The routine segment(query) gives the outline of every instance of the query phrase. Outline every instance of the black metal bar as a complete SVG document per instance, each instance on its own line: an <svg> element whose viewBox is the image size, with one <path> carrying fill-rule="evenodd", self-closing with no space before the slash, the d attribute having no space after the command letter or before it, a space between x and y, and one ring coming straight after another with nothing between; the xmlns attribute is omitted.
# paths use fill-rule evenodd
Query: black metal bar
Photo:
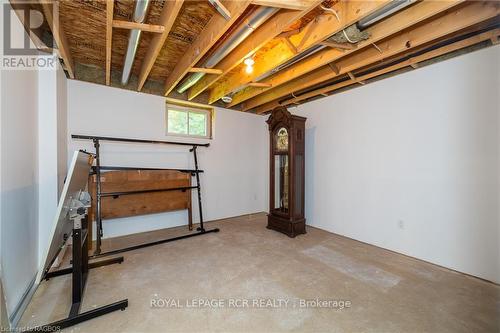
<svg viewBox="0 0 500 333"><path fill-rule="evenodd" d="M197 230L204 231L203 219L202 204L201 193L201 189L199 173L196 173L197 188L198 202L199 210L200 226ZM190 150L190 152L193 152L195 165L195 170L198 170L197 149L196 145L195 147L194 145Z"/></svg>
<svg viewBox="0 0 500 333"><path fill-rule="evenodd" d="M173 191L180 190L184 191L197 188L196 186L190 186L188 187L181 187L173 188L159 189L143 190L131 191L115 192L101 193L101 197L119 197L119 196L136 194L147 193L158 192Z"/></svg>
<svg viewBox="0 0 500 333"><path fill-rule="evenodd" d="M114 264L120 264L124 261L124 257L115 257L117 258L112 258L95 262L89 262L88 264L88 268L91 269L109 265ZM68 268L61 269L54 271L48 272L44 277L45 280L59 276L70 274L74 271L72 267L68 267Z"/></svg>
<svg viewBox="0 0 500 333"><path fill-rule="evenodd" d="M177 171L185 173L191 173L193 174L197 172L202 173L205 171L201 170L197 170L199 171L188 169L184 169L162 168L155 168L135 167L131 167L111 166L100 166L100 170L102 171L107 170L111 171L130 170L143 170L162 171L169 170L173 171ZM92 172L96 173L96 168L94 165L92 168Z"/></svg>
<svg viewBox="0 0 500 333"><path fill-rule="evenodd" d="M74 135L70 136L74 139L95 140L109 141L120 142L141 143L156 144L168 144L177 145L190 146L209 147L209 143L202 144L194 143L179 142L167 141L152 140L136 139L125 138L107 137L98 136L78 135Z"/></svg>
<svg viewBox="0 0 500 333"><path fill-rule="evenodd" d="M205 230L194 233L157 241L133 246L101 253L92 255L89 257L92 259L98 258L106 256L113 255L121 253L135 250L151 246L153 246L174 241L193 237L203 235L209 233L216 232L220 232L219 228L214 228L216 229Z"/></svg>
<svg viewBox="0 0 500 333"><path fill-rule="evenodd" d="M72 306L70 312L70 317L76 315L79 311L79 307L81 303L82 299L82 293L84 288L84 282L82 266L82 232L81 228L75 229L73 231L73 254L72 289Z"/></svg>
<svg viewBox="0 0 500 333"><path fill-rule="evenodd" d="M95 254L99 254L101 251L101 245L102 241L101 241L103 234L102 226L101 203L101 186L100 163L100 144L98 139L93 139L95 150L95 158L96 164L95 168L96 172L96 209L95 213L96 221L96 229L97 229Z"/></svg>
<svg viewBox="0 0 500 333"><path fill-rule="evenodd" d="M28 329L22 332L55 332L63 329L95 318L115 311L121 310L125 310L128 306L128 298L120 301L110 304L94 309L81 313L75 315L75 316L66 318L49 324Z"/></svg>

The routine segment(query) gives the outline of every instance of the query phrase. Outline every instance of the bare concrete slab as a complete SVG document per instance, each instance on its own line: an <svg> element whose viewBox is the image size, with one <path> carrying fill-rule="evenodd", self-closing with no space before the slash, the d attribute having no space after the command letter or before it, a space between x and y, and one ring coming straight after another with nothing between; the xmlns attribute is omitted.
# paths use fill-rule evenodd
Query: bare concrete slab
<svg viewBox="0 0 500 333"><path fill-rule="evenodd" d="M125 298L129 299L129 308L81 324L65 331L84 332L500 332L500 287L488 282L314 228L308 228L308 233L293 239L265 228L266 219L264 214L242 217L210 223L211 227L221 227L221 232L164 244L127 253L123 264L98 268L91 271L82 309L87 310ZM41 284L21 321L20 326L38 325L65 317L69 311L71 282L69 276L54 278ZM115 248L188 232L185 228L147 233L106 241L104 247Z"/></svg>

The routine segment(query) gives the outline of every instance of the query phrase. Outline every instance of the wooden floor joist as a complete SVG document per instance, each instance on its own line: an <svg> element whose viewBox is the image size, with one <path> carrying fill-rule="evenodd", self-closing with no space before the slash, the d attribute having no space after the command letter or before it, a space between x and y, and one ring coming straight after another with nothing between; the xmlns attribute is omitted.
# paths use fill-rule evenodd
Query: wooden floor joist
<svg viewBox="0 0 500 333"><path fill-rule="evenodd" d="M140 23L128 21L120 20L113 20L112 24L113 28L126 29L135 29L148 32L157 33L162 33L165 31L165 27L162 25L156 25Z"/></svg>
<svg viewBox="0 0 500 333"><path fill-rule="evenodd" d="M370 35L370 39L358 43L356 50L325 49L305 59L299 63L283 70L270 77L263 80L263 82L271 83L274 88L278 87L311 71L335 61L367 47L370 47L373 42L382 40L385 38L417 24L424 20L437 15L445 11L462 3L464 0L457 0L435 1L424 0L403 11L398 13L366 30ZM237 105L251 99L263 93L264 91L248 88L237 93L233 96L233 100L229 107Z"/></svg>
<svg viewBox="0 0 500 333"><path fill-rule="evenodd" d="M233 24L245 11L252 2L248 0L243 1L231 1L226 4L226 8L231 14L231 19L227 20L218 14L212 17L205 29L191 45L182 58L177 63L174 68L165 81L165 96L169 94L183 78L188 73L191 68L195 67L198 62L210 49L230 28Z"/></svg>
<svg viewBox="0 0 500 333"><path fill-rule="evenodd" d="M294 57L298 53L310 47L321 43L327 38L366 16L387 4L388 1L354 1L350 2L338 2L333 6L334 10L340 12L340 22L336 17L331 14L325 13L317 17L312 21L297 34L279 40L278 44L272 47L264 48L265 52L257 52L255 56L256 61L252 74L246 73L243 65L231 72L214 84L210 92L209 99L209 103L214 103L222 97L240 89L261 76ZM235 105L233 100L230 106Z"/></svg>
<svg viewBox="0 0 500 333"><path fill-rule="evenodd" d="M60 24L59 13L59 2L52 0L39 0L40 3L43 9L44 15L47 22L52 32L54 40L57 46L59 55L62 59L64 63L64 66L70 78L75 78L74 67L74 63L71 55L69 45L65 33L62 28Z"/></svg>
<svg viewBox="0 0 500 333"><path fill-rule="evenodd" d="M285 106L298 103L305 100L312 98L319 95L328 96L328 94L334 91L354 84L360 80L367 80L410 66L415 69L418 68L417 63L424 61L474 45L492 38L498 38L500 34L500 29L494 29L465 39L436 49L426 53L374 72L369 74L363 75L355 80L350 80L335 84L315 90L291 99L284 101L280 105ZM265 110L260 113L266 112Z"/></svg>
<svg viewBox="0 0 500 333"><path fill-rule="evenodd" d="M401 33L393 36L378 44L382 53L373 48L366 48L340 60L336 64L340 69L340 74L344 74L370 64L387 58L406 51L411 48L427 43L452 33L495 17L500 14L500 9L496 3L492 2L478 2L474 1L465 4L436 17ZM290 94L310 87L334 78L337 76L328 66L323 66L266 92L243 103L243 110L253 109Z"/></svg>
<svg viewBox="0 0 500 333"><path fill-rule="evenodd" d="M106 74L106 85L110 85L111 77L111 72L112 50L112 34L114 10L114 0L107 0L106 3L106 70L105 68Z"/></svg>
<svg viewBox="0 0 500 333"><path fill-rule="evenodd" d="M164 29L161 34L156 34L151 41L146 54L142 62L138 83L137 91L141 91L158 56L162 48L176 19L178 14L182 7L184 0L171 0L165 2L159 21L160 24Z"/></svg>
<svg viewBox="0 0 500 333"><path fill-rule="evenodd" d="M188 99L191 100L200 94L237 66L242 63L244 59L254 54L259 49L271 40L281 33L293 23L305 15L321 3L321 0L313 0L307 9L300 11L280 10L258 28L229 54L217 64L217 68L223 69L223 75L216 77L211 77L205 76L192 87L188 90Z"/></svg>
<svg viewBox="0 0 500 333"><path fill-rule="evenodd" d="M302 10L306 9L310 6L313 1L309 0L252 0L252 3L255 5L271 7L275 7L279 8L295 10Z"/></svg>
<svg viewBox="0 0 500 333"><path fill-rule="evenodd" d="M222 74L222 70L218 69L208 68L200 68L194 67L190 69L189 68L189 72L194 73L199 73L214 74L218 75Z"/></svg>

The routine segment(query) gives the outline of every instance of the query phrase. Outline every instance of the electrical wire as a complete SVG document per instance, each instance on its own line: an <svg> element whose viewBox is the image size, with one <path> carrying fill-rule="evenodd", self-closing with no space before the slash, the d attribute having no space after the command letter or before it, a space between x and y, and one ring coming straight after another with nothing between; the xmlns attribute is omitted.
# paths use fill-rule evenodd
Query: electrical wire
<svg viewBox="0 0 500 333"><path fill-rule="evenodd" d="M340 18L338 13L334 9L325 7L322 5L320 5L320 8L325 11L328 12L332 13L337 19L340 24ZM349 43L355 44L359 42L359 39L358 41L354 41L349 38L344 28L342 31L344 36Z"/></svg>

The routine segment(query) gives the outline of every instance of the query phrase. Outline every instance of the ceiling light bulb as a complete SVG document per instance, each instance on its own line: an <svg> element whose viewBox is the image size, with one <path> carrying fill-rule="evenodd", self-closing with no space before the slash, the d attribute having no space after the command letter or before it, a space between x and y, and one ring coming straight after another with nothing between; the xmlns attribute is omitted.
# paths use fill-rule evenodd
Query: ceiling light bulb
<svg viewBox="0 0 500 333"><path fill-rule="evenodd" d="M247 57L244 61L244 64L248 66L246 67L250 66L253 66L255 63L254 59L250 57L248 59Z"/></svg>
<svg viewBox="0 0 500 333"><path fill-rule="evenodd" d="M245 71L247 74L251 74L253 71L253 66L249 65L247 65L245 69Z"/></svg>

